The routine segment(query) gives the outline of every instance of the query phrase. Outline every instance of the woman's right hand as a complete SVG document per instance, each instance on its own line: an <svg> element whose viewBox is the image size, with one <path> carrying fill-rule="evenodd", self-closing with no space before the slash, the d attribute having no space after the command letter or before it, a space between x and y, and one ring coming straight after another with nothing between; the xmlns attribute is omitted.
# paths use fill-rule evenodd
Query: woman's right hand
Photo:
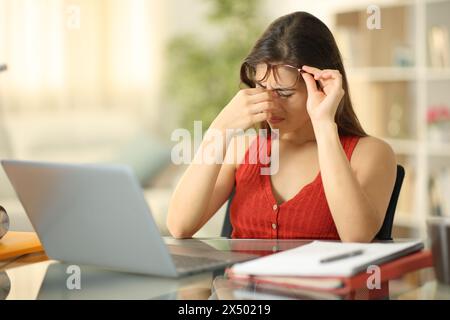
<svg viewBox="0 0 450 320"><path fill-rule="evenodd" d="M271 117L271 111L273 111L275 107L273 101L272 92L262 88L252 88L240 90L229 103L219 114L213 122L211 128L223 130L230 129L240 129L245 130L257 123L267 120Z"/></svg>

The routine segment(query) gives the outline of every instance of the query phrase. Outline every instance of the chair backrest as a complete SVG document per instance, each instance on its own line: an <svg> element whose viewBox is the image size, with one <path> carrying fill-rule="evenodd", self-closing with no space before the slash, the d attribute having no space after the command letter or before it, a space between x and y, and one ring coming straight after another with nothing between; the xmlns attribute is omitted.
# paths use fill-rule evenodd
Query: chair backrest
<svg viewBox="0 0 450 320"><path fill-rule="evenodd" d="M383 224L376 236L375 239L380 240L392 240L392 232L394 217L399 196L401 188L404 178L405 174L405 170L401 165L397 165L397 171L395 184L393 190L388 207ZM231 237L232 231L232 227L230 219L230 209L232 201L234 196L235 190L233 189L228 202L224 222L221 233L221 237Z"/></svg>
<svg viewBox="0 0 450 320"><path fill-rule="evenodd" d="M226 212L223 225L222 227L221 236L224 237L230 238L232 233L232 227L230 219L230 210L232 201L234 197L235 192L235 188L233 188L229 198L226 210Z"/></svg>
<svg viewBox="0 0 450 320"><path fill-rule="evenodd" d="M377 234L375 238L378 240L392 240L392 232L394 217L399 196L405 174L405 170L401 165L397 165L397 172L395 184L393 190L388 207L383 224L381 228Z"/></svg>

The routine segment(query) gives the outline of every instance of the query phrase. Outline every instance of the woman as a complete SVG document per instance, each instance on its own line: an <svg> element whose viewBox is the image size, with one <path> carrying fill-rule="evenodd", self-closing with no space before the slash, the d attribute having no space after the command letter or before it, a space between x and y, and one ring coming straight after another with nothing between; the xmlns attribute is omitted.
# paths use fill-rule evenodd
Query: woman
<svg viewBox="0 0 450 320"><path fill-rule="evenodd" d="M224 154L223 164L200 163L203 155L211 151L212 135L206 135L192 163L182 177L171 199L167 221L168 229L175 238L187 238L196 233L226 201L235 186L235 194L231 208L232 238L291 238L338 239L348 242L371 242L382 225L394 185L396 173L396 160L392 149L383 141L367 135L361 127L353 110L349 94L347 79L340 54L331 32L319 19L305 12L295 12L275 20L257 42L241 68L241 81L250 87L238 92L212 123L210 129L222 132L223 150L214 150L214 156ZM261 175L261 168L272 164L250 163L248 150L242 158L241 149L250 150L252 146L260 146L266 140L268 156L275 145L279 151L279 168L274 175ZM278 129L277 140L272 135L240 138L225 135L226 129L246 129L258 124L272 131Z"/></svg>

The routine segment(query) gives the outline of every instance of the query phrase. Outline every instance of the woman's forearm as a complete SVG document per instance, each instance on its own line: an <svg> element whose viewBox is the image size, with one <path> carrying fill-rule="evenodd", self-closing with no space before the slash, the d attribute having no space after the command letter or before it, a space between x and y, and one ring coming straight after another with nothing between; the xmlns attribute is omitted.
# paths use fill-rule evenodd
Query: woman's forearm
<svg viewBox="0 0 450 320"><path fill-rule="evenodd" d="M191 237L197 230L198 226L206 211L214 189L226 152L229 141L225 134L218 134L211 136L209 131L202 142L192 162L187 169L180 180L172 196L169 206L167 221L167 227L173 236L179 238ZM213 163L207 161L204 157L212 157L217 160ZM216 134L221 132L216 130Z"/></svg>
<svg viewBox="0 0 450 320"><path fill-rule="evenodd" d="M314 125L314 129L318 147L319 162L324 189L328 204L339 234L342 241L363 242L371 241L379 228L376 210L371 204L358 181L351 167L340 141L338 133L337 126L333 121L320 124Z"/></svg>

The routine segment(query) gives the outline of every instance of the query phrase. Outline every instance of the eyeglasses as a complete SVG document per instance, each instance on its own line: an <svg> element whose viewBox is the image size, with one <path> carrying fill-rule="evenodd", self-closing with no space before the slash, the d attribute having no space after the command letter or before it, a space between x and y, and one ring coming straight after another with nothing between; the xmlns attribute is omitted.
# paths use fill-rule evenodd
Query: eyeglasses
<svg viewBox="0 0 450 320"><path fill-rule="evenodd" d="M280 87L279 89L293 89L297 84L300 78L300 74L305 72L300 68L285 64L278 64L260 63L255 66L249 65L251 64L246 64L246 70L248 79L260 85L267 80L271 72L274 76L275 81Z"/></svg>

